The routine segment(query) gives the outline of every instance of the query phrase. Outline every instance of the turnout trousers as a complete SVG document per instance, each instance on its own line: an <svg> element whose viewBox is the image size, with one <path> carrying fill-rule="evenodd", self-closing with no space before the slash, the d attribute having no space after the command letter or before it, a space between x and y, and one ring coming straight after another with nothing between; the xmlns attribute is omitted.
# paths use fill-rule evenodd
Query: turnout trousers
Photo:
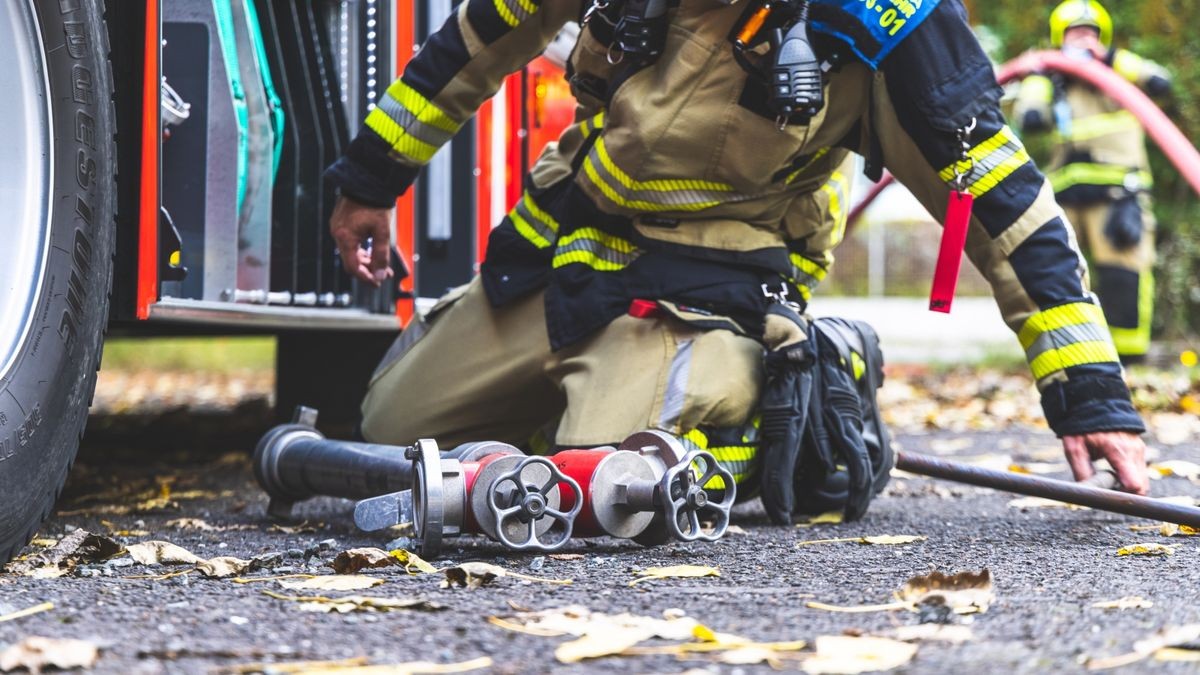
<svg viewBox="0 0 1200 675"><path fill-rule="evenodd" d="M1103 201L1064 208L1070 221L1074 226L1083 249L1089 255L1094 289L1099 298L1118 354L1123 362L1130 363L1144 359L1150 343L1154 299L1155 223L1149 196L1144 193L1137 195L1136 208L1114 209L1114 201ZM1141 235L1136 244L1126 248L1117 247L1105 233L1113 217L1140 219L1140 223L1130 224L1140 229Z"/></svg>
<svg viewBox="0 0 1200 675"><path fill-rule="evenodd" d="M681 435L699 427L735 427L744 425L754 415L762 384L762 346L756 340L725 330L697 330L671 316L617 318L583 342L552 352L546 329L543 292L501 307L492 307L478 278L445 296L422 320L414 321L397 340L377 369L362 407L362 434L372 443L409 444L419 438L434 438L443 449L471 441L493 440L524 446L541 432L557 447L585 447L618 443L633 432L654 428Z"/></svg>

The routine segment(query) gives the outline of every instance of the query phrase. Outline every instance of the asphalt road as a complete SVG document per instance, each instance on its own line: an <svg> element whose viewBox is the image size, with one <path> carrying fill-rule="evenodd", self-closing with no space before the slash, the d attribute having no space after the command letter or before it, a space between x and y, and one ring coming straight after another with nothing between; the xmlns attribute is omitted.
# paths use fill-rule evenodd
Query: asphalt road
<svg viewBox="0 0 1200 675"><path fill-rule="evenodd" d="M374 665L415 661L459 662L490 655L498 673L589 672L677 673L697 668L716 673L767 671L767 666L736 666L665 656L614 656L569 666L554 661L554 648L566 639L517 633L486 623L486 617L513 615L515 608L545 609L575 604L610 613L625 612L658 617L667 609L679 608L715 630L765 641L811 640L819 635L890 634L898 626L918 624L923 615L905 611L847 614L807 608L808 600L839 605L885 603L908 578L921 573L990 569L996 597L987 613L966 617L974 639L961 644L921 641L914 659L894 672L1079 672L1087 659L1129 652L1134 642L1166 626L1200 622L1200 538L1164 537L1154 531L1130 531L1135 519L1088 510L1011 508L1010 495L901 476L860 522L787 529L769 526L755 504L740 507L734 522L744 531L716 543L673 544L651 549L616 540L574 541L563 552L583 554L571 561L511 554L484 539L464 538L435 565L481 560L530 575L573 580L571 585L552 585L502 578L478 590L441 589L440 574L410 576L397 567L369 572L387 582L360 594L422 598L446 606L440 612L312 613L263 591L290 593L271 582L242 584L190 574L159 580L125 578L170 572L173 568L132 566L128 557L79 566L72 574L55 580L0 574L0 615L50 601L55 609L0 624L0 648L32 635L88 639L102 644L95 673L204 673L249 663L365 658ZM58 514L40 534L56 540L75 527L113 535L125 544L154 539L168 540L204 557L283 553L282 566L248 576L294 573L328 574L334 553L357 546L386 546L388 538L355 532L348 501L317 499L299 506L296 513L316 529L292 533L274 530L265 515L266 502L244 461L207 454L202 463L147 450L109 463L93 449L74 475ZM907 450L1003 464L1007 461L1040 468L1055 458L1053 436L1042 430L899 435L898 441ZM628 585L638 568L683 564L718 567L720 578L671 579ZM850 542L796 546L800 541L888 534L928 537L908 545L866 545ZM144 513L103 513L161 492L165 481L178 507ZM1170 557L1117 556L1117 548L1142 541L1180 545ZM1200 495L1200 487L1180 477L1168 477L1154 482L1154 495ZM1196 664L1145 660L1120 671L1195 672ZM1151 608L1112 610L1094 608L1092 603L1136 595L1154 602ZM1192 440L1163 453L1166 458L1200 461L1200 442ZM166 524L181 517L200 518L222 531L181 530Z"/></svg>

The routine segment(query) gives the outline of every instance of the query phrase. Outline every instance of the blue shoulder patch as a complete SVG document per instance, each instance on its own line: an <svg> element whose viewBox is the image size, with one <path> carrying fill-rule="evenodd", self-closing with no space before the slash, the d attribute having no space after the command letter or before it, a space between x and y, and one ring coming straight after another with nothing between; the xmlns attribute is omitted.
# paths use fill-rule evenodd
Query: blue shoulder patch
<svg viewBox="0 0 1200 675"><path fill-rule="evenodd" d="M838 38L846 42L858 56L874 69L878 68L883 59L928 16L941 0L814 0L810 6L810 24L815 30Z"/></svg>

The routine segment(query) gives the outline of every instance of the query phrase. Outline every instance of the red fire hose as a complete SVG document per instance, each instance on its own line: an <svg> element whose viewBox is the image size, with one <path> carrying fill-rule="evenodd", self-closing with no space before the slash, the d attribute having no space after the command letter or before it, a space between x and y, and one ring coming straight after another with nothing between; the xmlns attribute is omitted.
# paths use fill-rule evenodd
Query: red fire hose
<svg viewBox="0 0 1200 675"><path fill-rule="evenodd" d="M1054 71L1088 82L1132 113L1165 155L1200 196L1200 153L1153 101L1134 85L1099 61L1072 58L1059 51L1046 50L1028 52L1004 64L997 72L997 79L1000 84L1038 72ZM864 198L853 207L847 221L851 226L882 190L894 181L894 177L886 171Z"/></svg>

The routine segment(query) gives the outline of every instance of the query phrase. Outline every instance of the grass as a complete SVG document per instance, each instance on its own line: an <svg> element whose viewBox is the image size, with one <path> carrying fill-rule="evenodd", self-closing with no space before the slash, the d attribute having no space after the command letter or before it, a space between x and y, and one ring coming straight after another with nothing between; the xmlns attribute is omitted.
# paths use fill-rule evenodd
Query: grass
<svg viewBox="0 0 1200 675"><path fill-rule="evenodd" d="M272 370L275 366L275 339L271 337L179 337L157 338L113 338L105 342L102 366L104 370L140 370L229 372L247 370Z"/></svg>

